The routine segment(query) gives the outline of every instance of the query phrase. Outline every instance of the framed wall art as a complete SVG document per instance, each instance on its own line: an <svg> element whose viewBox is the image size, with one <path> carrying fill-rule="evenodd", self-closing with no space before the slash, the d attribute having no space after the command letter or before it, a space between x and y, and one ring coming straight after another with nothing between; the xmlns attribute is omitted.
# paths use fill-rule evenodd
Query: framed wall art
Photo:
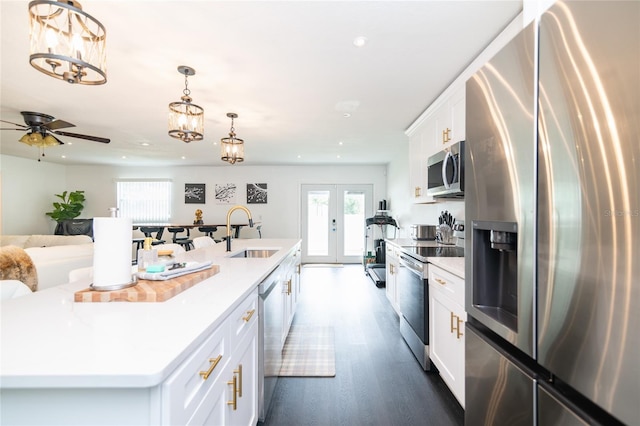
<svg viewBox="0 0 640 426"><path fill-rule="evenodd" d="M200 184L186 183L184 195L185 199L185 204L206 204L206 196L205 185L204 183Z"/></svg>
<svg viewBox="0 0 640 426"><path fill-rule="evenodd" d="M225 184L215 184L215 199L217 204L236 204L236 184L230 183Z"/></svg>
<svg viewBox="0 0 640 426"><path fill-rule="evenodd" d="M246 188L247 204L267 204L267 183L250 183L252 184L247 184Z"/></svg>

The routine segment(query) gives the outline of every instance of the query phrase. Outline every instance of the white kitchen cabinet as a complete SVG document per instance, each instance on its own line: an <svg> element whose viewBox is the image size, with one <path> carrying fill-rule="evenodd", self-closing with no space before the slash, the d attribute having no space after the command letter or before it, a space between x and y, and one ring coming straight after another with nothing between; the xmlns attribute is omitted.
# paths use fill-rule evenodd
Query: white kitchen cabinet
<svg viewBox="0 0 640 426"><path fill-rule="evenodd" d="M464 279L450 273L432 264L429 264L429 333L430 359L437 368L443 380L448 386L463 408L465 404L465 342L464 338L466 317L466 313L464 309Z"/></svg>
<svg viewBox="0 0 640 426"><path fill-rule="evenodd" d="M297 245L290 253L283 263L284 269L282 286L283 308L283 326L282 343L284 343L287 337L296 311L300 287L300 268L301 266L300 245Z"/></svg>
<svg viewBox="0 0 640 426"><path fill-rule="evenodd" d="M434 114L436 123L435 126L436 130L436 134L430 149L428 155L433 155L439 151L447 148L452 144L465 139L465 86L462 85L457 88L443 101Z"/></svg>
<svg viewBox="0 0 640 426"><path fill-rule="evenodd" d="M386 295L396 313L400 316L400 311L398 303L397 292L397 274L399 270L399 248L393 244L387 242L386 245L385 264L386 276L386 285L385 289Z"/></svg>
<svg viewBox="0 0 640 426"><path fill-rule="evenodd" d="M258 298L256 290L239 305L229 316L207 339L162 385L163 424L206 425L255 425L257 421L257 380Z"/></svg>
<svg viewBox="0 0 640 426"><path fill-rule="evenodd" d="M427 195L427 168L428 148L432 143L435 132L435 121L431 119L427 119L420 127L420 129L410 137L409 146L410 186L411 184L410 193L413 203L430 203L434 202L433 197Z"/></svg>

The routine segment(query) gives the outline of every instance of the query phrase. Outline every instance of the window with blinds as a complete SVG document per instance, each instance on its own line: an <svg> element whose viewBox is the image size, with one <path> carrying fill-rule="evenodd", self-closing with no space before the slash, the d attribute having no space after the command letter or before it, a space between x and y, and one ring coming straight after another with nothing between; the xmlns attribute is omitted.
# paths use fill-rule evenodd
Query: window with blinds
<svg viewBox="0 0 640 426"><path fill-rule="evenodd" d="M133 223L166 223L170 222L171 216L171 206L172 182L164 180L120 180L116 182L117 184L117 205L120 217L130 217Z"/></svg>

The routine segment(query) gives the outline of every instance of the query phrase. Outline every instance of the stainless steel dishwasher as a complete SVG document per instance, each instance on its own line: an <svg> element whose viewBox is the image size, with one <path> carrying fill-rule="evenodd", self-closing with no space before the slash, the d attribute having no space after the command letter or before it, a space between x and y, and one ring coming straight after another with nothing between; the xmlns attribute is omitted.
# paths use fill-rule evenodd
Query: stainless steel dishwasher
<svg viewBox="0 0 640 426"><path fill-rule="evenodd" d="M283 343L281 338L283 331L283 306L282 291L283 269L280 265L259 285L259 384L259 420L264 421L269 408L282 363L282 355Z"/></svg>

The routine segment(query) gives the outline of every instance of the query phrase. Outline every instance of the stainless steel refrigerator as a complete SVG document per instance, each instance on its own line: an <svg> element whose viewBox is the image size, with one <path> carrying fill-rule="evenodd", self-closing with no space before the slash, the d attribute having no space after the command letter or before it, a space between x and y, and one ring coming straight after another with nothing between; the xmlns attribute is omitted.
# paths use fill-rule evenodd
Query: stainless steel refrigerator
<svg viewBox="0 0 640 426"><path fill-rule="evenodd" d="M533 425L640 424L640 1L559 1L515 38L467 82L466 153L466 307L468 315L466 342L466 400L465 423L469 425Z"/></svg>

